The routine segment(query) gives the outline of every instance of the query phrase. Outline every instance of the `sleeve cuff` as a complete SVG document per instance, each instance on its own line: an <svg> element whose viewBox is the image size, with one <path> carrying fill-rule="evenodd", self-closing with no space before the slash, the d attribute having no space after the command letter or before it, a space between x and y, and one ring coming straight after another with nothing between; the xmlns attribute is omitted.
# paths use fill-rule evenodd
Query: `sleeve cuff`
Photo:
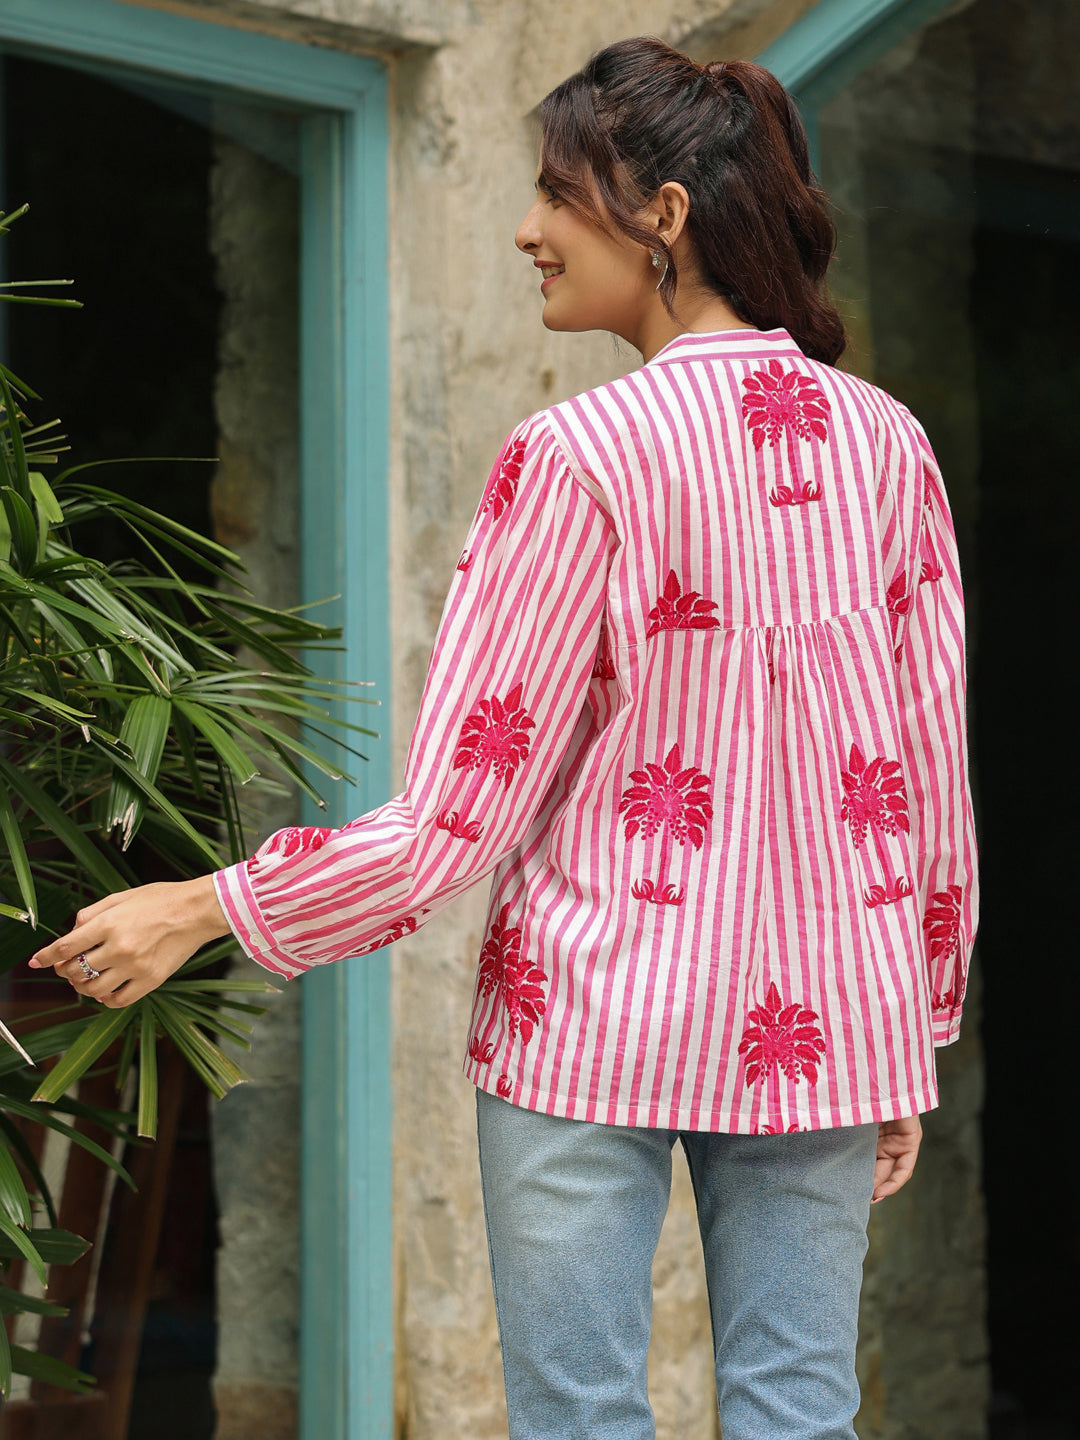
<svg viewBox="0 0 1080 1440"><path fill-rule="evenodd" d="M218 899L231 930L250 959L285 980L294 978L310 968L277 944L262 915L252 888L246 862L217 871L212 877Z"/></svg>
<svg viewBox="0 0 1080 1440"><path fill-rule="evenodd" d="M933 1015L932 1021L933 1043L934 1048L942 1048L952 1044L959 1038L962 1013L962 1009L958 1008L948 1012Z"/></svg>

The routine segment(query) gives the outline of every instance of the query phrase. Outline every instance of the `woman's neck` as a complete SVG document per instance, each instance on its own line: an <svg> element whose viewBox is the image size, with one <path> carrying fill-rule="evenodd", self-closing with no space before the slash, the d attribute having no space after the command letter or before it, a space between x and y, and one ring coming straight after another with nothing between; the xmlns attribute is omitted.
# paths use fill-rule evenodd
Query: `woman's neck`
<svg viewBox="0 0 1080 1440"><path fill-rule="evenodd" d="M683 294L677 293L674 304L675 318L670 314L658 295L642 317L635 333L624 337L641 352L646 362L679 335L686 333L706 333L723 330L756 328L740 319L728 303L723 298L707 292L686 290Z"/></svg>

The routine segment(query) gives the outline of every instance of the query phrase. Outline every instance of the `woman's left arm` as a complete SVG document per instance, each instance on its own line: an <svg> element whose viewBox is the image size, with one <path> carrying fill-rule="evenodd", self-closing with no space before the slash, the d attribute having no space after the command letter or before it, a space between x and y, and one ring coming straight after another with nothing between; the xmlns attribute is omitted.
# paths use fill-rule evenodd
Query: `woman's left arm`
<svg viewBox="0 0 1080 1440"><path fill-rule="evenodd" d="M206 940L233 931L250 957L286 979L323 964L370 951L419 927L433 912L488 872L523 839L567 751L590 681L605 604L608 571L615 543L612 522L593 494L575 478L542 415L526 422L510 436L492 472L445 605L407 761L403 793L341 829L295 828L273 834L250 860L194 881L144 887L107 898L79 913L75 930L38 953L38 965L54 965L81 990L113 1006L130 1003L162 983ZM87 981L76 958L82 953L101 976Z"/></svg>

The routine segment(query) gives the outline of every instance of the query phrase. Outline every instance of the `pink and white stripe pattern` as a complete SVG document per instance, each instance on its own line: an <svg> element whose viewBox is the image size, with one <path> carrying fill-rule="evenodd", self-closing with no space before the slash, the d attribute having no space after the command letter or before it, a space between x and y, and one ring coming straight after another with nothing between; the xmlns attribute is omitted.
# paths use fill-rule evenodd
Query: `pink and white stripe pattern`
<svg viewBox="0 0 1080 1440"><path fill-rule="evenodd" d="M232 927L251 957L285 977L389 944L493 869L489 922L479 970L465 1072L477 1085L527 1108L606 1123L761 1133L856 1124L915 1113L937 1104L933 1046L955 1040L977 917L976 855L966 758L962 592L947 499L925 434L905 408L868 383L806 358L784 330L681 335L637 372L529 418L510 436L488 482L443 614L400 796L339 830L272 835L249 863L218 872L217 890Z"/></svg>

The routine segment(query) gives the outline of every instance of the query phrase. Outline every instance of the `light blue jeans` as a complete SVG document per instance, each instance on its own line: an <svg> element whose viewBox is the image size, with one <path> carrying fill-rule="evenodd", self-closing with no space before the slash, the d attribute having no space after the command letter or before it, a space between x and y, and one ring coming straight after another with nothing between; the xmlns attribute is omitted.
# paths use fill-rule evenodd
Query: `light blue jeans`
<svg viewBox="0 0 1080 1440"><path fill-rule="evenodd" d="M645 1380L652 1308L651 1266L669 1199L672 1145L681 1139L693 1179L708 1282L720 1417L724 1440L856 1440L852 1422L860 1398L854 1367L859 1299L877 1140L877 1125L770 1136L747 1136L617 1127L549 1117L477 1091L481 1175L512 1440L651 1440L656 1431Z"/></svg>

